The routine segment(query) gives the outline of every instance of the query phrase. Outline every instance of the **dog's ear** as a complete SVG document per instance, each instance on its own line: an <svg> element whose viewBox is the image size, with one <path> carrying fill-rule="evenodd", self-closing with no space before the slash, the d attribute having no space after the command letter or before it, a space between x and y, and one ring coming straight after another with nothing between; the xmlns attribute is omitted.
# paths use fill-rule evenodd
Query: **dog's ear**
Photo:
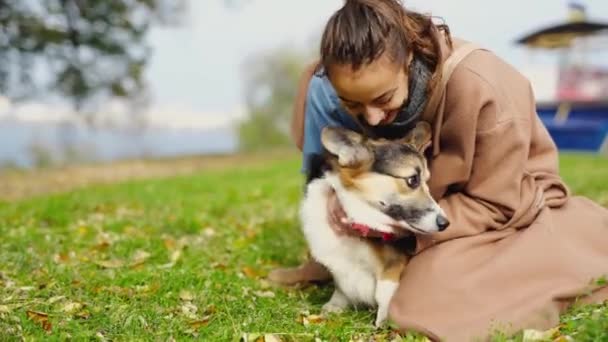
<svg viewBox="0 0 608 342"><path fill-rule="evenodd" d="M321 135L321 142L327 151L338 158L338 163L343 167L355 167L359 166L363 163L371 161L373 158L373 154L365 143L365 138L357 132L340 127L332 127L328 126L323 128Z"/></svg>
<svg viewBox="0 0 608 342"><path fill-rule="evenodd" d="M429 146L431 142L432 131L430 124L424 121L419 121L416 125L408 134L407 136L402 139L402 142L414 146L418 151L422 152Z"/></svg>

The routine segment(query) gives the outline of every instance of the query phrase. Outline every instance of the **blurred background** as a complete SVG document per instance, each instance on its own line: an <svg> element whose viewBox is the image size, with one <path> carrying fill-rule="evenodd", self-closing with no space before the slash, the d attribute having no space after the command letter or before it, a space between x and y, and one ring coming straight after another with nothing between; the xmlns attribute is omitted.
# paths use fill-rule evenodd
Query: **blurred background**
<svg viewBox="0 0 608 342"><path fill-rule="evenodd" d="M133 159L228 154L293 147L288 135L288 128L297 80L305 64L316 58L322 27L331 14L341 6L343 0L112 0L0 0L0 169L26 169ZM575 2L540 0L485 1L479 0L411 0L404 3L411 9L432 14L449 25L454 36L475 42L495 52L530 78L537 96L540 115L561 149L601 153L605 151L608 120L608 0L591 0Z"/></svg>

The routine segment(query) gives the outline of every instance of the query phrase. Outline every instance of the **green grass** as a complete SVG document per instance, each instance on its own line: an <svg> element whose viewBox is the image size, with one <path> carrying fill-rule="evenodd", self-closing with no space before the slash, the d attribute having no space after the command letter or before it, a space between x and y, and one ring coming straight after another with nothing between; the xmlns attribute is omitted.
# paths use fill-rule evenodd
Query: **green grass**
<svg viewBox="0 0 608 342"><path fill-rule="evenodd" d="M115 340L181 340L195 337L206 341L235 340L246 333L275 333L287 340L312 340L316 338L342 340L360 338L381 340L395 337L390 328L376 333L372 325L374 314L369 311L353 311L327 317L318 322L314 318L331 293L331 286L286 289L273 287L263 280L268 271L279 265L294 265L304 259L306 248L297 224L297 206L301 196L302 180L298 173L299 161L296 157L285 160L270 160L267 165L244 169L237 166L174 178L131 182L105 186L93 186L63 194L42 196L12 203L0 202L0 340L24 338L28 340L102 339ZM565 155L562 159L562 173L574 192L591 197L608 205L608 160L587 156ZM608 340L608 311L605 306L577 308L563 318L563 334ZM422 340L412 335L403 335L402 341Z"/></svg>

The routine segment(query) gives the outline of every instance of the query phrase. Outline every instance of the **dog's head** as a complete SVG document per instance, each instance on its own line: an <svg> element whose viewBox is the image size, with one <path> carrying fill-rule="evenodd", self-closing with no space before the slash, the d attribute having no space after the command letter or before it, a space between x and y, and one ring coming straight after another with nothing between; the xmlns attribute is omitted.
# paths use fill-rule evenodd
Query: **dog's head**
<svg viewBox="0 0 608 342"><path fill-rule="evenodd" d="M322 144L329 153L329 163L332 174L339 184L334 186L346 212L351 216L358 216L369 224L386 227L386 220L376 215L376 219L365 218L363 212L368 210L367 206L393 219L389 226L397 226L418 233L426 234L442 231L447 228L449 222L439 206L431 197L427 184L430 174L422 150L430 143L431 129L427 123L421 122L405 138L398 140L376 140L368 139L357 133L343 128L327 127L322 131ZM384 222L368 222L371 220L379 220Z"/></svg>

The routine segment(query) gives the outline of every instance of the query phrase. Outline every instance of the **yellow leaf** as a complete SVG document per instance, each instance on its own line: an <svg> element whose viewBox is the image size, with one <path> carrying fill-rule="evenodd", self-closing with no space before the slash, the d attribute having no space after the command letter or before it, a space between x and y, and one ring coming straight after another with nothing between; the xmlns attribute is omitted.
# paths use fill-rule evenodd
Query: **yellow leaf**
<svg viewBox="0 0 608 342"><path fill-rule="evenodd" d="M248 277L250 278L254 278L258 276L260 274L250 267L246 267L248 266L242 268L242 272Z"/></svg>
<svg viewBox="0 0 608 342"><path fill-rule="evenodd" d="M206 237L212 237L216 235L216 233L214 229L210 227L207 228L203 230L203 235Z"/></svg>
<svg viewBox="0 0 608 342"><path fill-rule="evenodd" d="M27 310L26 313L28 319L40 325L45 331L49 332L52 330L52 326L48 319L48 314L41 312L34 311L30 310Z"/></svg>
<svg viewBox="0 0 608 342"><path fill-rule="evenodd" d="M194 295L190 292L186 290L181 290L179 296L181 300L186 301L191 301L194 299Z"/></svg>
<svg viewBox="0 0 608 342"><path fill-rule="evenodd" d="M267 298L273 298L275 297L275 293L271 291L257 291L253 293L258 297Z"/></svg>
<svg viewBox="0 0 608 342"><path fill-rule="evenodd" d="M68 302L63 306L62 311L67 313L71 313L78 310L82 308L84 306L80 303L76 302Z"/></svg>
<svg viewBox="0 0 608 342"><path fill-rule="evenodd" d="M124 266L125 265L124 261L116 259L114 259L110 260L96 261L95 264L104 268L112 269L115 268L120 268Z"/></svg>
<svg viewBox="0 0 608 342"><path fill-rule="evenodd" d="M189 323L189 326L193 329L198 329L205 326L209 323L210 316L206 316L202 318L203 319L193 321Z"/></svg>
<svg viewBox="0 0 608 342"><path fill-rule="evenodd" d="M149 257L150 259L151 254L143 250L137 250L134 254L132 258L132 262L129 267L132 267L137 266L143 264Z"/></svg>
<svg viewBox="0 0 608 342"><path fill-rule="evenodd" d="M552 339L558 334L559 334L559 327L555 327L546 331L541 331L530 329L524 330L523 335L523 342L527 342L540 341Z"/></svg>
<svg viewBox="0 0 608 342"><path fill-rule="evenodd" d="M265 334L264 337L264 341L267 342L279 342L283 341L276 335L272 334Z"/></svg>
<svg viewBox="0 0 608 342"><path fill-rule="evenodd" d="M86 309L75 314L75 317L82 319L86 319L90 318L91 315L90 314Z"/></svg>

